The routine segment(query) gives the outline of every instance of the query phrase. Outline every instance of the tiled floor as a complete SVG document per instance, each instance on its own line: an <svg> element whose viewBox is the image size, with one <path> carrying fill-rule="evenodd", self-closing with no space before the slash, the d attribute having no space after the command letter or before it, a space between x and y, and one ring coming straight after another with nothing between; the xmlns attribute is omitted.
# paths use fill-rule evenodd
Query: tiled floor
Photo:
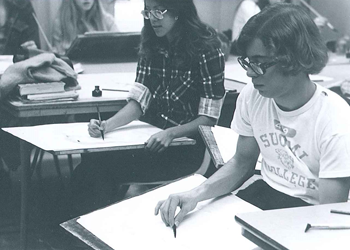
<svg viewBox="0 0 350 250"><path fill-rule="evenodd" d="M70 214L70 210L68 198L68 187L70 175L66 156L60 158L60 162L64 187L58 178L53 162L52 155L45 153L42 166L42 180L41 182L34 173L31 183L29 199L28 244L27 250L59 250L92 249L60 227L59 224L72 218ZM10 182L5 179L0 179L0 250L7 250L20 249L19 231L20 211L20 171L10 173ZM128 191L128 195L133 195L138 194L139 190L132 188ZM74 166L80 162L80 156L73 156Z"/></svg>

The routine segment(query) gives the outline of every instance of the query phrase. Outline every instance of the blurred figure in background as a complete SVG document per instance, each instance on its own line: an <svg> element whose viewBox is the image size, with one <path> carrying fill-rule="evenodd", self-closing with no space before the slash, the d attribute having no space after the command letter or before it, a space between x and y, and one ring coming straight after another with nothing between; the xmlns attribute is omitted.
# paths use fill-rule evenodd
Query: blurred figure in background
<svg viewBox="0 0 350 250"><path fill-rule="evenodd" d="M238 37L243 27L249 19L253 16L258 13L264 8L270 4L285 2L290 4L291 0L241 0L241 3L239 3L236 9L234 16L231 41L233 42L231 49L231 53L233 54L237 54L236 45L236 40Z"/></svg>
<svg viewBox="0 0 350 250"><path fill-rule="evenodd" d="M28 47L35 48L40 47L40 43L39 36L38 26L32 14L34 11L33 7L30 1L26 0L0 0L0 55L15 55L20 47Z"/></svg>
<svg viewBox="0 0 350 250"><path fill-rule="evenodd" d="M54 52L59 54L64 55L78 34L84 34L85 32L100 31L118 31L116 24L115 24L113 16L109 14L104 10L103 6L99 0L63 0L60 9L59 14L54 23L53 32L53 46Z"/></svg>

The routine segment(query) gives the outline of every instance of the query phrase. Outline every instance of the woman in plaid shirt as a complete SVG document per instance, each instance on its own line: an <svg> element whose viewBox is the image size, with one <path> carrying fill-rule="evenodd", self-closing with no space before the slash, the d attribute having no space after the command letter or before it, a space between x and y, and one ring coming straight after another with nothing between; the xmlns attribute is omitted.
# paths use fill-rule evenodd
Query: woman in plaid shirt
<svg viewBox="0 0 350 250"><path fill-rule="evenodd" d="M201 139L198 134L198 125L215 125L219 117L224 95L224 58L216 32L210 27L200 21L193 0L145 0L145 9L141 12L145 20L141 37L140 56L137 68L135 84L130 92L127 105L111 118L99 124L98 120L91 119L88 130L91 137L101 137L100 129L107 133L134 120L140 119L165 130L151 136L146 143L145 150L103 153L83 156L82 164L76 168L73 178L74 190L82 194L80 190L84 189L84 194L88 195L89 191L96 192L93 201L97 205L93 208L87 208L84 204L85 200L92 202L91 198L81 198L76 202L87 210L108 204L120 183L125 182L154 182L175 179L196 172L202 162L205 148ZM173 139L184 136L195 138L197 142L196 146L178 147L168 147Z"/></svg>

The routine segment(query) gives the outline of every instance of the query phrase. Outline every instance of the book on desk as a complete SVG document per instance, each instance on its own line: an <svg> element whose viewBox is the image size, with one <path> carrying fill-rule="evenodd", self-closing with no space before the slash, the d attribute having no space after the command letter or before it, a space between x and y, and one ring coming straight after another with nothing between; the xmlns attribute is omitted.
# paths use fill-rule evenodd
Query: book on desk
<svg viewBox="0 0 350 250"><path fill-rule="evenodd" d="M71 100L76 100L79 95L75 90L68 90L66 91L65 87L65 83L61 81L55 82L49 82L31 83L27 83L17 84L17 88L19 96L16 96L23 102L29 102L48 101Z"/></svg>

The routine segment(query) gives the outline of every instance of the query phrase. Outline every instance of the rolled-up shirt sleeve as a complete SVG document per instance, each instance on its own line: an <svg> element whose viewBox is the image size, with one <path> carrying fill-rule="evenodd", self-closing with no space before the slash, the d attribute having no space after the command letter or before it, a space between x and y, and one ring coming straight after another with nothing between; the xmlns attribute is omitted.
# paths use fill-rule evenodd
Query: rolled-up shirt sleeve
<svg viewBox="0 0 350 250"><path fill-rule="evenodd" d="M224 98L218 99L213 99L205 98L201 97L200 100L198 112L199 115L202 115L217 119L215 120L218 120L221 112L221 106L222 108Z"/></svg>
<svg viewBox="0 0 350 250"><path fill-rule="evenodd" d="M149 70L145 59L141 58L140 58L138 62L136 75L136 79L134 84L130 90L127 99L128 102L131 98L132 99L138 102L141 106L143 112L144 114L149 106L149 105L152 98L152 95L148 88L143 84L145 79L147 70Z"/></svg>
<svg viewBox="0 0 350 250"><path fill-rule="evenodd" d="M199 103L198 114L208 116L217 119L219 119L220 114L223 103L225 93L224 82L224 76L225 60L224 55L220 49L216 49L201 55L199 64L200 66L200 73L201 79L203 86L201 93L201 97Z"/></svg>
<svg viewBox="0 0 350 250"><path fill-rule="evenodd" d="M127 99L128 102L131 98L132 99L138 102L140 105L143 113L145 113L148 107L151 100L151 93L147 87L140 83L137 82L136 81L130 90Z"/></svg>

